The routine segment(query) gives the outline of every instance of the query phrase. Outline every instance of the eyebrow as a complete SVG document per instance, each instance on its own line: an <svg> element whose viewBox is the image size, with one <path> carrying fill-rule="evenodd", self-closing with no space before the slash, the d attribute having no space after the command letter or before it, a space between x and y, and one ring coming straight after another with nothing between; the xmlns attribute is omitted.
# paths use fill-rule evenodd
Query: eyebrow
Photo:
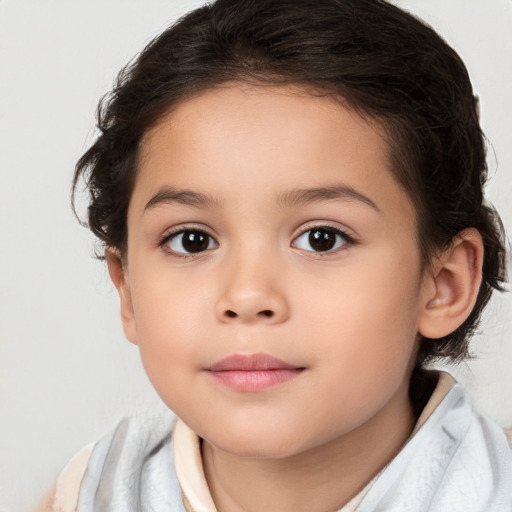
<svg viewBox="0 0 512 512"><path fill-rule="evenodd" d="M355 200L363 203L371 207L375 210L380 213L380 209L374 201L368 197L350 186L343 184L338 184L331 186L314 188L296 189L281 193L278 198L278 203L285 206L292 205L299 205L317 202L336 200L340 199L351 200Z"/></svg>
<svg viewBox="0 0 512 512"><path fill-rule="evenodd" d="M281 206L294 206L307 204L317 202L337 200L341 199L350 200L356 200L369 206L380 213L380 209L374 201L365 195L351 187L343 184L315 188L295 189L280 193L277 199L277 204ZM218 208L221 204L219 200L212 195L185 189L179 189L169 186L164 186L147 202L144 208L144 212L161 205L170 205L177 203L198 208L203 207Z"/></svg>
<svg viewBox="0 0 512 512"><path fill-rule="evenodd" d="M177 203L194 207L210 207L214 208L219 206L220 202L218 199L211 195L189 190L176 189L176 188L168 186L164 186L147 202L144 208L144 212L161 205L170 205Z"/></svg>

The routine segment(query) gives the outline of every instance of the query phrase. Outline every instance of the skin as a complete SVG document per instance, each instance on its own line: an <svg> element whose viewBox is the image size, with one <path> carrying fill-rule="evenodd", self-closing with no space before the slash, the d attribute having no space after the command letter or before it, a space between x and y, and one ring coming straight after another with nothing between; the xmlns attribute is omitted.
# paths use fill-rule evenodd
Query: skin
<svg viewBox="0 0 512 512"><path fill-rule="evenodd" d="M148 377L166 404L203 439L203 461L210 490L219 512L271 510L321 512L339 509L395 456L411 433L415 421L407 392L420 332L433 337L449 334L471 312L480 280L481 240L476 230L468 230L424 273L420 263L414 206L390 172L390 150L380 127L331 99L311 97L297 88L226 84L180 104L144 137L137 178L128 213L128 250L122 257L113 249L106 253L111 276L120 293L123 324L128 339L138 345ZM217 381L206 368L229 355L265 353L302 369L293 379L256 392L236 391ZM198 229L211 236L207 250L186 255L179 234L166 241L171 230ZM321 225L347 233L336 238L337 248L317 252L308 242L309 230ZM289 198L298 190L336 187L335 197ZM197 196L172 196L179 189L207 195L210 201L197 201Z"/></svg>

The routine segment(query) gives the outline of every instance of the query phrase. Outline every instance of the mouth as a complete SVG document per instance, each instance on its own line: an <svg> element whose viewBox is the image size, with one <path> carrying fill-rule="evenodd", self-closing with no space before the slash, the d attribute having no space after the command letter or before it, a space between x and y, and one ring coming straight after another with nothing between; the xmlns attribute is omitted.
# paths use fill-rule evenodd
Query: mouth
<svg viewBox="0 0 512 512"><path fill-rule="evenodd" d="M206 370L214 379L223 385L236 391L249 392L257 392L291 380L303 372L306 368L295 366L275 358L266 354L255 354L249 355L237 354L223 359L210 366Z"/></svg>

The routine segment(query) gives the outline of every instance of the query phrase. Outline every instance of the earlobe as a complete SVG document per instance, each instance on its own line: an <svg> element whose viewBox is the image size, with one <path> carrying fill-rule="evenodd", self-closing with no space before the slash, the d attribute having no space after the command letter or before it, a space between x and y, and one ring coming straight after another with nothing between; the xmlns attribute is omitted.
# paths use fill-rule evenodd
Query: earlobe
<svg viewBox="0 0 512 512"><path fill-rule="evenodd" d="M137 344L136 328L129 280L127 271L123 262L122 258L116 249L108 248L105 253L109 274L111 279L119 294L120 299L121 317L123 327L125 335L130 342Z"/></svg>
<svg viewBox="0 0 512 512"><path fill-rule="evenodd" d="M483 248L482 238L479 232L472 227L459 233L450 247L444 251L436 260L424 286L425 294L419 321L419 333L428 338L441 338L453 332L467 319L475 304L479 291L482 278Z"/></svg>

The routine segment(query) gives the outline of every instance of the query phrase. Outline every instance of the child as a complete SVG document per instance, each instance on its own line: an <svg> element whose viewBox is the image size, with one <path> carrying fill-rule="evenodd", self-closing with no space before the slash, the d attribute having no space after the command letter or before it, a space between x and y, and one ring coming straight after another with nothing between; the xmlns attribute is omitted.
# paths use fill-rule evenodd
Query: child
<svg viewBox="0 0 512 512"><path fill-rule="evenodd" d="M503 238L499 218L481 196L486 173L484 144L470 81L460 59L432 29L395 7L379 0L218 0L189 14L153 41L121 76L112 94L102 104L99 115L100 137L78 162L74 183L85 177L90 193L89 226L103 243L110 276L119 293L126 338L138 345L148 377L172 413L123 420L114 431L78 454L61 475L47 509L62 511L358 511L510 511L512 507L512 456L505 434L489 419L474 410L467 396L448 374L426 370L426 363L438 358L460 361L468 356L468 342L493 289L501 289L505 276Z"/></svg>

